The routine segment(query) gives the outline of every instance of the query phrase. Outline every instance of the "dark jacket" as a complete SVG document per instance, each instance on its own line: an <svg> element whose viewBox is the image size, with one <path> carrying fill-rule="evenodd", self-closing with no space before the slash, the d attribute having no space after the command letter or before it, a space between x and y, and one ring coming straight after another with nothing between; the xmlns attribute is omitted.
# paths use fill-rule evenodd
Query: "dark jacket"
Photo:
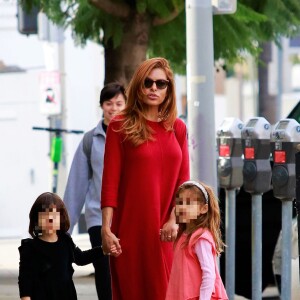
<svg viewBox="0 0 300 300"><path fill-rule="evenodd" d="M30 296L32 300L76 300L77 298L75 287L72 278L74 271L72 264L73 262L79 265L85 265L91 263L100 257L102 253L101 247L97 247L86 251L81 251L74 243L68 233L60 234L56 243L51 243L43 241L37 238L31 239L23 239L19 248L20 255L19 276L19 285L20 297Z"/></svg>

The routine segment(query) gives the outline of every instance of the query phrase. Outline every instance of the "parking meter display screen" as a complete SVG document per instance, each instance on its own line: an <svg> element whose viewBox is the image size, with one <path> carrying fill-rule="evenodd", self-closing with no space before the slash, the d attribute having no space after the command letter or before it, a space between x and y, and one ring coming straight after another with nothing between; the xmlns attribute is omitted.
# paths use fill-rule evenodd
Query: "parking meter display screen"
<svg viewBox="0 0 300 300"><path fill-rule="evenodd" d="M258 120L256 119L252 119L247 123L246 127L254 127L256 124Z"/></svg>
<svg viewBox="0 0 300 300"><path fill-rule="evenodd" d="M255 157L255 151L253 147L246 147L244 150L244 158L247 159L254 159Z"/></svg>
<svg viewBox="0 0 300 300"><path fill-rule="evenodd" d="M275 151L274 154L274 162L277 163L286 163L286 152L284 151Z"/></svg>
<svg viewBox="0 0 300 300"><path fill-rule="evenodd" d="M229 145L220 145L219 150L219 156L224 157L229 157L230 155L230 149Z"/></svg>
<svg viewBox="0 0 300 300"><path fill-rule="evenodd" d="M287 128L289 121L283 121L279 122L279 123L276 128L276 131L278 129L279 130L283 130Z"/></svg>

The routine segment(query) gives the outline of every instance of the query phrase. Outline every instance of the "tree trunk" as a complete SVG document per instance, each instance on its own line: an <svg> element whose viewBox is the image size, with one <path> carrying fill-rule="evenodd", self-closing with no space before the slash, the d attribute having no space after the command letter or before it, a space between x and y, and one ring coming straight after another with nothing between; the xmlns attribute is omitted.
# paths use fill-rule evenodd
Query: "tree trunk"
<svg viewBox="0 0 300 300"><path fill-rule="evenodd" d="M140 63L146 59L146 53L148 48L149 34L152 19L146 14L137 14L137 13L129 17L124 23L123 35L121 43L118 47L114 48L111 38L105 46L105 84L110 82L117 81L123 83L126 87L130 80L135 70Z"/></svg>
<svg viewBox="0 0 300 300"><path fill-rule="evenodd" d="M263 50L259 58L261 62L259 62L258 71L259 92L258 93L258 116L264 117L272 124L274 124L279 120L275 120L276 116L276 111L277 107L276 100L276 95L269 95L269 64L272 60L272 50L271 46L272 46L271 42L267 42L262 45Z"/></svg>

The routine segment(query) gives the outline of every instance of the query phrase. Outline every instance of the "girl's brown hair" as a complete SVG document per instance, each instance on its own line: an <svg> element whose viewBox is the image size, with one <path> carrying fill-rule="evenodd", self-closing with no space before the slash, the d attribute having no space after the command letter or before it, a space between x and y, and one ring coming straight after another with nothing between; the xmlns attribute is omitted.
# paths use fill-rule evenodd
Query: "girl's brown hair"
<svg viewBox="0 0 300 300"><path fill-rule="evenodd" d="M169 82L167 88L167 95L163 103L159 107L159 117L163 123L164 126L168 131L173 129L173 125L177 115L175 90L173 74L168 62L166 59L158 57L159 58L152 58L145 61L137 68L130 82L126 91L127 99L126 107L121 114L123 117L121 118L122 122L121 131L123 131L126 137L136 146L137 146L148 140L154 140L152 135L153 131L147 123L145 116L145 106L142 100L144 96L144 82L152 70L158 68L164 71Z"/></svg>
<svg viewBox="0 0 300 300"><path fill-rule="evenodd" d="M45 192L38 197L34 203L30 211L29 216L30 221L29 226L29 233L33 238L39 236L42 232L38 222L40 212L45 212L51 210L54 206L60 213L60 228L59 232L67 232L70 227L70 222L67 210L61 198L57 195L49 192Z"/></svg>
<svg viewBox="0 0 300 300"><path fill-rule="evenodd" d="M199 215L197 219L191 221L192 226L188 229L186 223L179 223L179 229L176 241L176 243L184 232L187 234L187 238L183 246L183 247L187 246L192 234L199 228L204 228L208 229L211 233L215 242L217 255L223 251L225 245L222 240L220 227L221 223L219 203L218 199L215 195L211 187L201 182L200 184L204 187L208 195L208 209L207 213ZM206 201L205 197L203 193L197 186L190 183L183 183L179 188L176 193L176 199L180 199L180 194L185 190L189 190L193 192L200 201L201 205L205 205Z"/></svg>

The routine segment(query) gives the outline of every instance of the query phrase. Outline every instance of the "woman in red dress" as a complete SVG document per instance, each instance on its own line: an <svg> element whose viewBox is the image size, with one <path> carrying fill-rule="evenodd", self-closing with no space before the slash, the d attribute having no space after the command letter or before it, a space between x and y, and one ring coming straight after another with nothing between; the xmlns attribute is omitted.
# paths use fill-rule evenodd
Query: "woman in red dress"
<svg viewBox="0 0 300 300"><path fill-rule="evenodd" d="M125 110L110 122L107 132L104 161L101 201L103 221L102 230L102 242L103 252L111 256L110 263L111 265L113 300L165 300L166 293L173 256L173 242L178 234L174 209L175 192L179 185L189 178L189 163L186 125L177 117L174 78L168 63L164 58L153 58L143 62L137 69L128 87L127 92L128 101Z"/></svg>

